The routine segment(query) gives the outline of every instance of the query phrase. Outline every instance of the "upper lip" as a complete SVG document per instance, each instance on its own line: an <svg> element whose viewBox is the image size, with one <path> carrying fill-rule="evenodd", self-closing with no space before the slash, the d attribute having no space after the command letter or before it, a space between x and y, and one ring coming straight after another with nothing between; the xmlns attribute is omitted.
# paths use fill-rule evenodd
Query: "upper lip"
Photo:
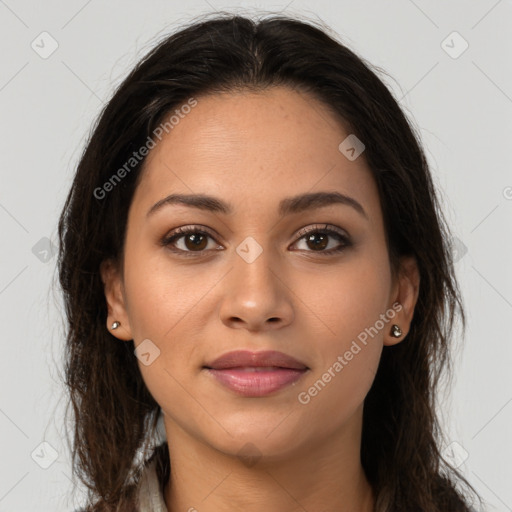
<svg viewBox="0 0 512 512"><path fill-rule="evenodd" d="M308 367L290 355L277 351L267 351L253 352L246 350L236 350L224 354L205 365L206 368L217 369L223 369L241 367L277 367L304 370Z"/></svg>

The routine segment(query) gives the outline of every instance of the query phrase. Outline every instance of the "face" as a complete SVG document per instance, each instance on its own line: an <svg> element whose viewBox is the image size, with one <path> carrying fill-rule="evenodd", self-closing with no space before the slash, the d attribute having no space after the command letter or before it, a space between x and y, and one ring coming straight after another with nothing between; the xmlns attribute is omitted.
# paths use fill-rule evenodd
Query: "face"
<svg viewBox="0 0 512 512"><path fill-rule="evenodd" d="M260 93L235 93L197 98L197 103L150 152L129 213L122 275L106 263L102 268L109 308L109 325L116 319L122 324L113 334L123 340L132 340L142 355L137 361L147 387L163 411L168 438L178 430L225 453L234 454L250 441L260 454L277 457L310 447L341 432L361 417L362 405L376 373L383 346L400 342L407 333L417 295L417 279L412 262L403 260L403 277L392 278L378 191L363 155L351 160L338 147L350 134L323 105L307 95L278 86ZM262 395L240 393L219 381L205 366L220 355L236 350L284 352L306 366L306 371L281 370L281 374L297 376L295 381ZM212 196L216 201L203 202L201 207L170 201L153 206L171 194ZM390 336L391 325L398 324L404 333L400 339ZM319 193L327 193L313 201L290 199Z"/></svg>

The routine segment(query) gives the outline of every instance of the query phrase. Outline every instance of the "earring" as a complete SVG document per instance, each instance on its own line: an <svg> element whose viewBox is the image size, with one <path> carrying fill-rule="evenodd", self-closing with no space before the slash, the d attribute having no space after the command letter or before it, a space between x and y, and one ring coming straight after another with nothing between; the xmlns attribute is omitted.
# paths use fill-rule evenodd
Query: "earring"
<svg viewBox="0 0 512 512"><path fill-rule="evenodd" d="M402 331L400 327L398 325L394 324L393 323L391 330L391 336L398 338L399 337L402 335Z"/></svg>
<svg viewBox="0 0 512 512"><path fill-rule="evenodd" d="M116 329L120 326L120 322L116 321L114 321L111 327L112 330Z"/></svg>

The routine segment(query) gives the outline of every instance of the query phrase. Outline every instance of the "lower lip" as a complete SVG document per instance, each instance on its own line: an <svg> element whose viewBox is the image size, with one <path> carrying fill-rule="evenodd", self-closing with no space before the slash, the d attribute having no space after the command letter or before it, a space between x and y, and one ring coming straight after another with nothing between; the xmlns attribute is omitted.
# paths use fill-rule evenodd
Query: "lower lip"
<svg viewBox="0 0 512 512"><path fill-rule="evenodd" d="M233 391L241 395L251 397L258 397L267 395L277 391L299 380L308 369L301 370L282 368L277 368L274 370L252 370L240 368L232 368L220 370L204 368L211 374L222 384Z"/></svg>

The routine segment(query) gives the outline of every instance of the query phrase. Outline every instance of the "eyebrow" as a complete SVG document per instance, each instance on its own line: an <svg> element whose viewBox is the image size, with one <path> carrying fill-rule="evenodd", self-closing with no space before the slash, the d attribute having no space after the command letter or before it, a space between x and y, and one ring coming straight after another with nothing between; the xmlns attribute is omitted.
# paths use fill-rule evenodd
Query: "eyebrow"
<svg viewBox="0 0 512 512"><path fill-rule="evenodd" d="M313 193L307 193L283 199L279 204L278 211L279 216L283 217L287 215L294 214L313 209L338 204L346 205L351 207L368 220L368 216L362 205L358 201L351 197L337 192L315 192ZM233 207L222 200L215 197L203 194L171 194L155 203L147 212L146 217L148 217L167 205L179 204L217 213L222 213L227 215L233 213Z"/></svg>

